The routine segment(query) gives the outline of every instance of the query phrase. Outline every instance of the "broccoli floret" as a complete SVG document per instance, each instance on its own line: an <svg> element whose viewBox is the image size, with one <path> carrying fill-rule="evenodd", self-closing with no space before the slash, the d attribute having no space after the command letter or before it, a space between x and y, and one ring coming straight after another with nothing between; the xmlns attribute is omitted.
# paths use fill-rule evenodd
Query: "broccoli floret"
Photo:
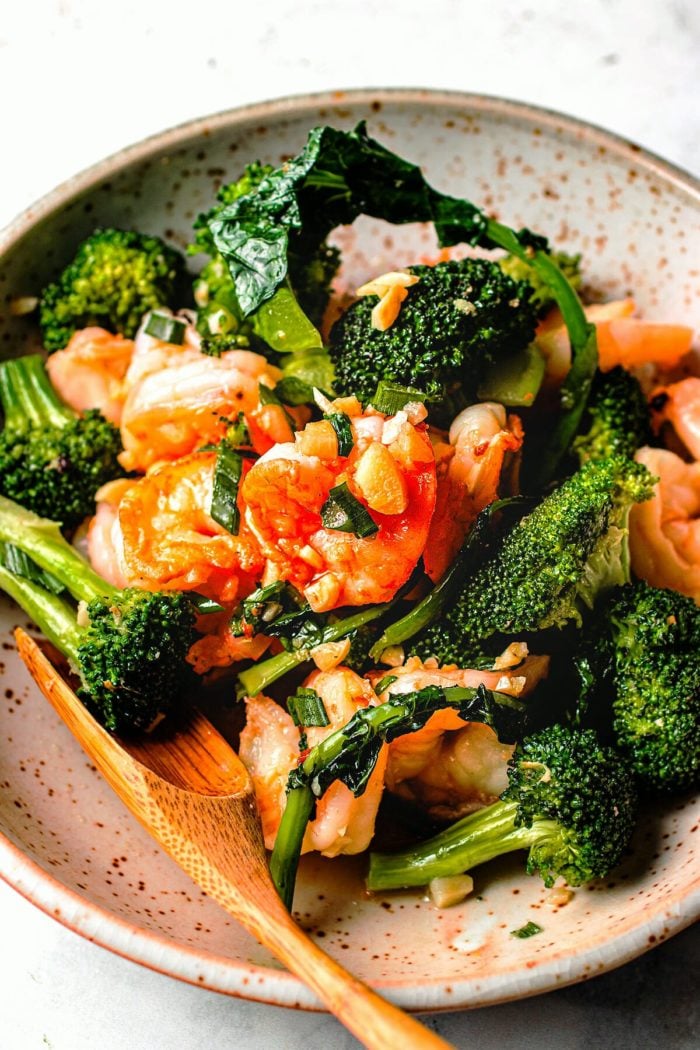
<svg viewBox="0 0 700 1050"><path fill-rule="evenodd" d="M630 506L652 496L653 479L645 467L626 459L590 461L508 531L503 540L468 578L443 616L413 639L409 651L424 658L435 656L442 663L456 663L463 667L477 644L495 634L516 635L562 625L571 620L581 623L581 609L592 606L599 592L629 581L626 521Z"/></svg>
<svg viewBox="0 0 700 1050"><path fill-rule="evenodd" d="M401 854L371 854L368 885L373 891L427 884L432 878L459 874L507 852L528 849L527 873L538 873L548 887L560 876L572 887L606 875L617 865L631 837L636 817L636 792L633 778L623 758L611 748L601 746L593 730L576 731L555 725L524 739L516 748L508 767L509 785L499 801L461 820L433 838Z"/></svg>
<svg viewBox="0 0 700 1050"><path fill-rule="evenodd" d="M99 577L61 534L58 526L0 496L0 541L20 549L80 603L77 610L75 606L36 582L9 570L7 560L0 570L0 587L16 600L47 637L67 658L81 681L81 696L91 711L108 728L122 733L150 727L156 717L173 709L194 677L185 658L194 639L194 609L187 596L179 592L155 593L134 589L118 590Z"/></svg>
<svg viewBox="0 0 700 1050"><path fill-rule="evenodd" d="M509 254L498 260L498 264L504 272L514 280L528 282L532 287L532 302L540 317L556 304L550 286L546 284L532 266L523 260ZM581 287L581 254L570 255L564 252L551 252L552 258L573 287L577 290Z"/></svg>
<svg viewBox="0 0 700 1050"><path fill-rule="evenodd" d="M612 728L612 739L628 757L641 784L649 791L675 791L695 786L700 776L700 609L691 598L667 589L656 589L640 581L614 591L596 623L588 631L577 656L577 665L582 678L585 701L582 717Z"/></svg>
<svg viewBox="0 0 700 1050"><path fill-rule="evenodd" d="M117 457L122 448L119 431L96 410L91 410L79 416L60 402L50 382L40 355L30 355L17 359L0 363L0 396L5 422L0 438L0 492L41 515L56 517L66 529L73 528L95 510L95 494L102 484L124 474Z"/></svg>
<svg viewBox="0 0 700 1050"><path fill-rule="evenodd" d="M65 347L76 330L92 325L96 325L129 338L134 337L145 312L160 306L176 307L184 284L184 262L180 254L157 237L116 229L100 229L81 244L73 260L56 281L45 288L40 302L40 323L45 350L52 352Z"/></svg>
<svg viewBox="0 0 700 1050"><path fill-rule="evenodd" d="M535 311L531 302L531 287L525 282L517 282L506 276L496 264L484 260L467 259L442 263L433 267L420 265L408 268L420 281L411 287L394 323L385 332L373 327L371 317L377 299L369 295L351 306L331 329L329 350L335 366L336 388L341 394L355 394L364 402L370 401L381 379L423 391L431 400L449 399L451 412L460 407L466 392L474 394L485 364L503 355L520 350L532 340L535 328Z"/></svg>
<svg viewBox="0 0 700 1050"><path fill-rule="evenodd" d="M651 441L651 431L648 405L638 380L623 368L618 366L607 372L597 372L593 382L587 408L587 428L574 440L573 449L582 463L589 459L603 459L617 454L632 458L637 449Z"/></svg>
<svg viewBox="0 0 700 1050"><path fill-rule="evenodd" d="M271 166L256 162L247 166L239 179L222 187L217 194L217 204L206 213L199 216L195 224L195 239L189 249L190 253L205 253L210 257L195 282L194 293L198 307L197 328L207 339L207 352L211 353L222 342L219 352L232 348L227 340L234 337L237 347L261 348L253 320L244 318L235 293L234 284L225 261L216 249L209 224L222 210L240 197L254 192L262 181L274 170ZM339 251L325 242L311 245L308 252L298 251L290 255L289 264L290 282L301 307L315 325L320 322L329 298L330 286L339 266Z"/></svg>

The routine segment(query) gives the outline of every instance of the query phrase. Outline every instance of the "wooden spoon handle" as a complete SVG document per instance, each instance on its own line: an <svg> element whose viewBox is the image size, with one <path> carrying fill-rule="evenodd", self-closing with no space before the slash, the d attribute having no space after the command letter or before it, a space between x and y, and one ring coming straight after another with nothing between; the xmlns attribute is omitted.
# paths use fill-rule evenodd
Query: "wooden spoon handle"
<svg viewBox="0 0 700 1050"><path fill-rule="evenodd" d="M417 1020L390 1003L348 972L312 942L284 911L282 915L276 913L263 916L263 920L253 932L283 963L315 992L331 1012L370 1050L450 1050L451 1045L425 1027Z"/></svg>

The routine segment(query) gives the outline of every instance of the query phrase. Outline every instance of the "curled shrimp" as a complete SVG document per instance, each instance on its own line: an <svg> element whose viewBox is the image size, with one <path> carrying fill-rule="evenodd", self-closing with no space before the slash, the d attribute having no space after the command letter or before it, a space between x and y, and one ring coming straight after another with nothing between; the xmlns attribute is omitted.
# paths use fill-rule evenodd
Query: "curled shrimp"
<svg viewBox="0 0 700 1050"><path fill-rule="evenodd" d="M655 487L654 497L644 503L634 505L630 514L629 535L632 569L636 575L656 587L666 587L690 596L700 605L700 462L688 463L669 450L644 447L637 452L636 459L645 465L659 480Z"/></svg>
<svg viewBox="0 0 700 1050"><path fill-rule="evenodd" d="M494 402L484 402L467 407L454 419L449 432L449 444L438 442L435 449L437 468L437 493L436 504L423 557L426 573L436 583L452 562L476 516L497 497L500 483L509 457L518 452L523 442L522 425L518 415L508 414L503 406Z"/></svg>
<svg viewBox="0 0 700 1050"><path fill-rule="evenodd" d="M79 412L97 408L111 422L119 424L126 393L125 378L131 362L135 345L133 341L111 333L99 327L89 327L75 332L65 348L54 353L47 360L47 370L52 384L65 403Z"/></svg>
<svg viewBox="0 0 700 1050"><path fill-rule="evenodd" d="M650 398L651 420L654 431L658 434L664 425L669 423L694 459L700 460L700 377L687 377L681 381L654 389Z"/></svg>
<svg viewBox="0 0 700 1050"><path fill-rule="evenodd" d="M118 515L124 563L131 584L149 590L173 589L197 591L224 603L231 602L253 590L263 568L263 559L255 539L242 522L238 535L233 535L210 516L216 459L215 452L199 452L155 469L129 486L119 502ZM243 509L239 492L239 510Z"/></svg>
<svg viewBox="0 0 700 1050"><path fill-rule="evenodd" d="M117 479L102 486L95 495L97 507L96 512L89 524L87 535L87 557L96 572L115 587L124 588L130 585L129 573L124 559L123 538L119 518L119 505L122 497L135 482L129 479Z"/></svg>
<svg viewBox="0 0 700 1050"><path fill-rule="evenodd" d="M419 804L437 819L453 819L493 802L507 786L506 766L513 747L500 742L491 728L479 723L466 723L453 708L434 712L423 728L414 733L400 737L390 743L385 785L391 792ZM516 643L520 650L515 667L492 670L459 669L453 666L439 668L436 661L430 660L423 663L417 658L410 658L403 666L392 671L395 679L380 696L380 700L433 685L444 687L457 686L475 688L479 685L513 696L527 696L547 674L550 659L545 656L527 656L527 646ZM378 672L368 676L373 679L380 677Z"/></svg>
<svg viewBox="0 0 700 1050"><path fill-rule="evenodd" d="M391 599L411 574L424 548L435 501L435 460L424 425L411 423L404 411L393 418L363 412L355 399L345 399L344 408L351 412L352 448L348 455L339 456L336 432L328 420L310 424L295 436L295 441L276 445L256 462L242 484L246 521L258 539L273 577L291 582L304 595L314 610L323 611L346 605L378 603ZM320 512L329 499L330 490L346 482L351 502L358 503L376 528L375 534L363 537L323 525Z"/></svg>
<svg viewBox="0 0 700 1050"><path fill-rule="evenodd" d="M241 734L239 753L252 778L266 846L273 847L286 801L286 786L288 774L300 761L300 731L287 713L272 700L261 695L247 700L247 722ZM367 848L373 836L376 815L383 791L387 748L383 747L364 793L357 798L342 782L334 781L317 803L315 819L308 824L301 852L316 850L330 857L361 852ZM335 730L345 725L357 710L378 702L368 682L345 667L328 672L314 671L305 684L315 690L322 700L330 722L327 727L307 728L306 733L309 748L314 746Z"/></svg>
<svg viewBox="0 0 700 1050"><path fill-rule="evenodd" d="M126 469L144 472L156 462L180 458L206 444L220 441L230 423L240 412L249 413L259 405L259 384L274 386L281 373L262 356L246 350L231 350L217 358L207 356L195 350L179 348L179 353L167 353L165 365L159 369L142 373L129 389L121 419L121 432L124 449L120 459Z"/></svg>

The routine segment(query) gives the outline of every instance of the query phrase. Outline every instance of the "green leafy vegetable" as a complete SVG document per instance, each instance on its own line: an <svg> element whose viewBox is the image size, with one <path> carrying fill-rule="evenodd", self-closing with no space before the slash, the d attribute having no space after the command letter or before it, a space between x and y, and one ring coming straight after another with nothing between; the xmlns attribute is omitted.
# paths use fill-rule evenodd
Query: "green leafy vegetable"
<svg viewBox="0 0 700 1050"><path fill-rule="evenodd" d="M287 801L270 862L273 879L286 906L291 909L297 867L304 832L316 802L334 781L341 780L357 797L365 791L383 744L422 728L434 712L448 707L455 709L465 721L483 723L492 727L503 742L513 742L523 731L527 709L524 703L512 697L487 690L482 686L473 688L429 686L416 692L391 697L379 706L358 709L345 726L330 734L313 749L300 765L289 773Z"/></svg>

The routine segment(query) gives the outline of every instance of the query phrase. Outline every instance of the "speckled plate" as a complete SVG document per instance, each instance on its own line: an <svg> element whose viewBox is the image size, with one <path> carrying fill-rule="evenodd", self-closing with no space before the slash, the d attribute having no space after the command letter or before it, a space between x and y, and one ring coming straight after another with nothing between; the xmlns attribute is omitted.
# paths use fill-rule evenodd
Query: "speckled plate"
<svg viewBox="0 0 700 1050"><path fill-rule="evenodd" d="M131 147L64 184L27 211L0 236L0 348L4 357L35 346L36 334L27 320L11 317L7 303L17 295L35 294L97 223L131 227L163 235L181 248L189 241L193 217L209 205L218 186L254 157L275 163L299 150L310 126L327 121L346 128L365 117L373 134L424 166L433 184L453 194L469 196L509 223L547 233L559 247L584 251L589 282L608 296L632 293L648 316L700 325L700 185L687 175L619 138L554 113L491 98L414 90L363 90L274 101L198 120ZM371 899L362 891L362 861L304 860L298 897L300 922L333 954L357 974L410 1010L446 1009L492 1003L536 993L592 976L625 962L692 922L700 911L696 800L679 798L644 815L631 856L610 882L579 889L566 907L553 908L538 880L524 876L517 858L478 869L475 894L464 905L440 912L413 893ZM0 874L22 894L69 927L116 952L162 972L222 992L289 1006L317 1008L316 999L195 887L129 816L26 676L10 641L17 610L1 607L3 695L0 711ZM416 226L398 230L363 219L340 237L349 273L357 278L411 260L433 243L429 231ZM544 931L530 940L515 940L508 931L534 919Z"/></svg>

